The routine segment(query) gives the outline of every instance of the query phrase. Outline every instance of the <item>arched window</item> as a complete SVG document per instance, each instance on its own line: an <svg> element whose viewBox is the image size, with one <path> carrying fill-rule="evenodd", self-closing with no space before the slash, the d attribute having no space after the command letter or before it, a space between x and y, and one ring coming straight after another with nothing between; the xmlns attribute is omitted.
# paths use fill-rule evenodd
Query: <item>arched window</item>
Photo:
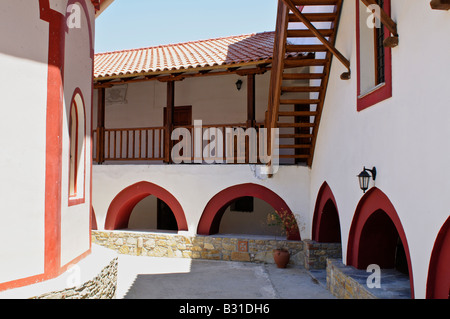
<svg viewBox="0 0 450 319"><path fill-rule="evenodd" d="M86 133L85 124L85 116L83 99L80 92L76 92L71 102L69 124L70 155L69 168L69 204L72 205L83 203L85 195L85 165L86 167L85 140Z"/></svg>

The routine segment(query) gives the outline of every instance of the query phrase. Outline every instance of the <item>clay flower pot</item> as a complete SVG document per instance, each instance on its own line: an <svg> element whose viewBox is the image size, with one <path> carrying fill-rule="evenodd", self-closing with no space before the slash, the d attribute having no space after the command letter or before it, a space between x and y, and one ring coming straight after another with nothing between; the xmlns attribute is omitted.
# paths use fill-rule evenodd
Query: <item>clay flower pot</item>
<svg viewBox="0 0 450 319"><path fill-rule="evenodd" d="M274 259L274 260L278 268L286 268L286 267L290 260L290 252L284 249L276 249L273 251Z"/></svg>

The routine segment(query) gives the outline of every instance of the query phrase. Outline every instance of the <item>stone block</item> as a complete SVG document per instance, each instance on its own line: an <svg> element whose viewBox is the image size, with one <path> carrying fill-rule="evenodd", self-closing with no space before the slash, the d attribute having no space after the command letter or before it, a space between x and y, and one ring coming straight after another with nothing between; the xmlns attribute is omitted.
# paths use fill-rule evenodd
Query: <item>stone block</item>
<svg viewBox="0 0 450 319"><path fill-rule="evenodd" d="M231 255L231 260L234 261L238 261L249 262L250 260L250 254L245 252L232 252Z"/></svg>
<svg viewBox="0 0 450 319"><path fill-rule="evenodd" d="M231 251L235 251L237 250L237 246L236 244L232 244L224 243L223 242L222 247L225 250Z"/></svg>
<svg viewBox="0 0 450 319"><path fill-rule="evenodd" d="M124 254L128 254L130 250L128 246L124 245L119 248L119 253Z"/></svg>

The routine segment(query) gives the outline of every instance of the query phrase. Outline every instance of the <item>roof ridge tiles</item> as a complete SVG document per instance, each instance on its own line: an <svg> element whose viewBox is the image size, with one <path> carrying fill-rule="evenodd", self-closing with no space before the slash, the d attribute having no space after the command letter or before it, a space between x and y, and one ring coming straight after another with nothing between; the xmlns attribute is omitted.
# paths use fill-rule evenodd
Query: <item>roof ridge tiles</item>
<svg viewBox="0 0 450 319"><path fill-rule="evenodd" d="M213 38L207 39L194 40L190 41L176 43L164 44L152 46L138 48L126 49L110 51L96 53L95 55L104 55L120 53L128 52L139 51L169 47L178 46L197 43L213 41L236 38L248 37L267 34L274 34L274 31L263 31L265 32L252 33L240 35L236 35L220 37Z"/></svg>
<svg viewBox="0 0 450 319"><path fill-rule="evenodd" d="M167 71L172 71L229 65L236 65L268 60L272 59L275 34L272 30L264 32L244 34L244 35L221 37L212 39L191 41L175 44L162 45L144 48L117 51L95 54L95 61L94 78L104 78L121 77L126 75Z"/></svg>

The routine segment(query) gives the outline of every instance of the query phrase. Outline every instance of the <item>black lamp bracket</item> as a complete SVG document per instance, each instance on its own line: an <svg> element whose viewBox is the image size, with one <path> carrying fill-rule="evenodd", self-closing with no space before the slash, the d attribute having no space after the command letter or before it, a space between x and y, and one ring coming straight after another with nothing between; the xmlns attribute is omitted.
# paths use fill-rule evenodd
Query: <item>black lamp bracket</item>
<svg viewBox="0 0 450 319"><path fill-rule="evenodd" d="M368 171L371 172L372 176L372 178L375 182L376 179L377 173L376 167L371 168L373 169L368 169L365 167L364 166L364 171Z"/></svg>

